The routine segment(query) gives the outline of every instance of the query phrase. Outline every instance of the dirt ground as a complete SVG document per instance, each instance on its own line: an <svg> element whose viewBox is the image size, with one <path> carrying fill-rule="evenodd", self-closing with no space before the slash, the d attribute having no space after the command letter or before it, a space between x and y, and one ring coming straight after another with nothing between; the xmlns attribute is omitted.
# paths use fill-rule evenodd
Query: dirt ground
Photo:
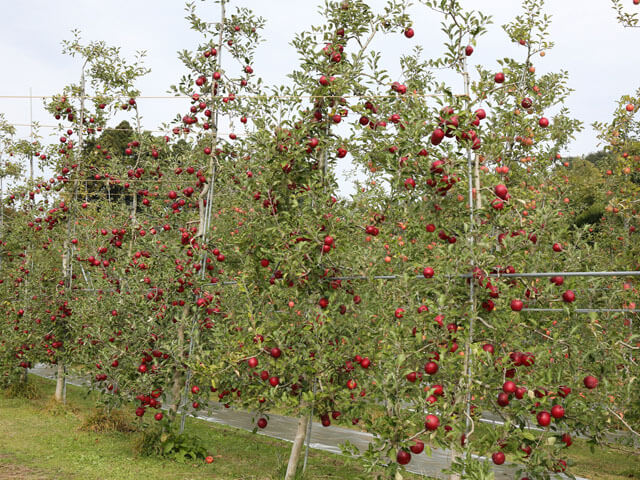
<svg viewBox="0 0 640 480"><path fill-rule="evenodd" d="M40 472L18 464L11 463L11 457L7 455L0 455L0 480L51 480L51 477L49 477Z"/></svg>

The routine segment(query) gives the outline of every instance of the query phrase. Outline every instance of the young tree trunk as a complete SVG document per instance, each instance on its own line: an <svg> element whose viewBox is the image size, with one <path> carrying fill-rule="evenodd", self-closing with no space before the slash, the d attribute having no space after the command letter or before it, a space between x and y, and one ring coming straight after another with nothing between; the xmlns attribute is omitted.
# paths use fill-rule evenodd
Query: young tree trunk
<svg viewBox="0 0 640 480"><path fill-rule="evenodd" d="M454 446L452 446L451 451L451 464L453 464L457 459L459 457L459 453L455 450ZM449 477L449 480L460 480L460 475L459 475L455 473L451 473Z"/></svg>
<svg viewBox="0 0 640 480"><path fill-rule="evenodd" d="M178 343L177 352L178 357L177 360L178 364L174 366L173 383L171 389L171 398L169 406L170 417L173 419L176 415L181 401L181 394L184 383L184 374L183 370L184 354L184 333L185 323L189 310L188 304L183 307L183 309L180 324L177 330L177 339Z"/></svg>
<svg viewBox="0 0 640 480"><path fill-rule="evenodd" d="M64 366L62 363L58 363L57 368L57 375L56 388L54 398L57 402L63 402L63 394L65 381L65 377Z"/></svg>
<svg viewBox="0 0 640 480"><path fill-rule="evenodd" d="M171 415L171 418L175 418L177 414L181 398L182 387L184 382L182 372L176 369L173 376L173 383L171 389L171 398L169 407L169 411Z"/></svg>
<svg viewBox="0 0 640 480"><path fill-rule="evenodd" d="M298 423L296 435L291 451L285 477L285 480L294 480L299 460L305 440L307 428L307 419L306 415L301 415L298 420Z"/></svg>

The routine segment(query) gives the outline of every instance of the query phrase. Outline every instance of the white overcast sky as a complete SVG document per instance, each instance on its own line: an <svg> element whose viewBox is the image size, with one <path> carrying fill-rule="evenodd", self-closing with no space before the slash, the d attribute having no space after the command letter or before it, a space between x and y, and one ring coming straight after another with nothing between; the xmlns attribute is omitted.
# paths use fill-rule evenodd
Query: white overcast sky
<svg viewBox="0 0 640 480"><path fill-rule="evenodd" d="M65 1L35 0L0 0L0 95L27 95L31 86L35 95L55 94L66 84L78 79L79 62L61 54L61 40L71 37L70 30L76 28L82 31L84 40L104 40L110 45L122 47L123 54L130 56L137 50L148 51L147 64L153 71L139 82L143 95L164 95L169 85L176 82L184 71L175 53L180 49L193 49L198 43L184 18L184 3L180 0L69 0ZM583 121L586 127L566 154L585 154L597 149L597 140L590 125L593 121L609 119L620 95L633 93L640 84L640 64L638 57L640 30L625 29L617 23L609 0L547 0L546 10L553 18L551 37L557 46L544 57L535 59L538 73L567 69L570 75L570 86L575 90L567 104L573 116ZM317 7L321 0L232 0L230 5L247 7L267 20L264 32L265 42L260 45L254 66L255 72L269 83L280 83L296 63L297 57L289 43L295 33L321 21ZM515 0L462 0L463 4L491 15L494 22L488 34L482 37L471 60L473 64L481 64L498 71L496 59L524 53L508 42L501 26L520 12L520 2ZM386 66L394 68L398 65L396 53L409 50L414 44L424 45L426 55L435 56L441 52L442 35L439 31L440 19L419 5L413 8L415 37L409 41L400 33L374 46L388 53ZM152 129L189 107L185 100L139 100L145 128ZM0 110L13 123L29 123L29 102L25 99L0 99ZM218 7L211 2L197 2L209 22L218 20ZM42 100L34 100L33 119L44 124L55 122L43 112ZM372 8L380 8L386 3L382 0L369 0ZM629 11L640 10L632 5L632 0L625 0ZM19 135L28 136L28 128L19 128Z"/></svg>

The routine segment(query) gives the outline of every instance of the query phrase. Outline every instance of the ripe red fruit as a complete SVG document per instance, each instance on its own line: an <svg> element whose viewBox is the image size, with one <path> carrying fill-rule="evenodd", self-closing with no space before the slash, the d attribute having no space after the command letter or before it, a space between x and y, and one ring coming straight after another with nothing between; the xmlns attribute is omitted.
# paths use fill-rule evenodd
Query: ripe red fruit
<svg viewBox="0 0 640 480"><path fill-rule="evenodd" d="M331 425L331 421L328 414L324 414L322 415L321 416L321 422L323 426L323 427L327 427Z"/></svg>
<svg viewBox="0 0 640 480"><path fill-rule="evenodd" d="M558 243L554 243L552 247L553 251L557 252L561 252L562 250L562 246Z"/></svg>
<svg viewBox="0 0 640 480"><path fill-rule="evenodd" d="M413 37L415 33L413 29L411 28L407 28L404 32L405 37L407 38L411 38Z"/></svg>
<svg viewBox="0 0 640 480"><path fill-rule="evenodd" d="M214 459L212 456L207 456L205 459L206 463L209 464L213 463Z"/></svg>
<svg viewBox="0 0 640 480"><path fill-rule="evenodd" d="M415 439L415 444L410 447L411 452L415 454L419 454L423 452L424 450L424 443L420 440Z"/></svg>
<svg viewBox="0 0 640 480"><path fill-rule="evenodd" d="M495 349L493 345L491 344L484 344L482 348L483 348L483 350L491 354L495 353Z"/></svg>
<svg viewBox="0 0 640 480"><path fill-rule="evenodd" d="M565 409L560 405L553 405L551 409L551 414L554 418L559 419L563 418L565 414Z"/></svg>
<svg viewBox="0 0 640 480"><path fill-rule="evenodd" d="M408 452L404 450L399 450L397 454L397 461L400 465L404 465L408 464L411 460L411 454Z"/></svg>
<svg viewBox="0 0 640 480"><path fill-rule="evenodd" d="M157 421L158 421L162 420L163 416L163 413L159 412L154 415L154 419Z"/></svg>
<svg viewBox="0 0 640 480"><path fill-rule="evenodd" d="M324 309L326 309L327 308L329 303L328 299L324 298L321 298L319 302L319 306Z"/></svg>
<svg viewBox="0 0 640 480"><path fill-rule="evenodd" d="M272 357L277 359L278 358L281 356L282 352L278 347L273 347L272 349L271 347L270 353Z"/></svg>
<svg viewBox="0 0 640 480"><path fill-rule="evenodd" d="M269 383L274 387L276 387L279 383L279 379L277 376L273 376L269 378Z"/></svg>
<svg viewBox="0 0 640 480"><path fill-rule="evenodd" d="M497 452L492 454L492 460L494 464L498 465L502 465L505 461L505 454L502 452Z"/></svg>
<svg viewBox="0 0 640 480"><path fill-rule="evenodd" d="M370 366L371 362L369 358L367 357L365 357L360 363L361 367L366 369Z"/></svg>
<svg viewBox="0 0 640 480"><path fill-rule="evenodd" d="M502 389L504 390L502 391L508 394L515 393L517 388L516 384L512 381L506 381L503 385Z"/></svg>
<svg viewBox="0 0 640 480"><path fill-rule="evenodd" d="M434 276L434 272L433 268L429 267L425 267L423 271L423 276L426 278L431 278Z"/></svg>
<svg viewBox="0 0 640 480"><path fill-rule="evenodd" d="M145 373L147 370L147 366L144 364L143 364L138 367L138 371L141 373Z"/></svg>
<svg viewBox="0 0 640 480"><path fill-rule="evenodd" d="M501 84L502 83L505 81L505 77L504 73L500 72L500 73L495 74L494 81L495 79L495 83Z"/></svg>
<svg viewBox="0 0 640 480"><path fill-rule="evenodd" d="M430 414L426 416L425 421L425 429L430 431L434 431L439 427L440 423L439 418L434 415Z"/></svg>
<svg viewBox="0 0 640 480"><path fill-rule="evenodd" d="M431 144L435 146L439 145L444 138L445 134L444 130L437 128L437 130L436 128L432 134L431 139Z"/></svg>
<svg viewBox="0 0 640 480"><path fill-rule="evenodd" d="M264 418L259 418L257 422L257 426L262 429L264 429L267 425L268 423L266 419Z"/></svg>
<svg viewBox="0 0 640 480"><path fill-rule="evenodd" d="M475 112L476 117L480 120L482 120L486 118L486 113L484 109L477 109Z"/></svg>
<svg viewBox="0 0 640 480"><path fill-rule="evenodd" d="M598 380L596 377L592 376L588 375L590 376L586 376L583 380L583 382L586 388L590 389L594 389L596 388L598 384Z"/></svg>
<svg viewBox="0 0 640 480"><path fill-rule="evenodd" d="M257 367L258 363L258 359L254 357L252 357L248 359L248 364L250 368L254 368Z"/></svg>
<svg viewBox="0 0 640 480"><path fill-rule="evenodd" d="M347 383L347 388L351 390L355 389L357 386L357 384L355 380L353 379L349 379Z"/></svg>
<svg viewBox="0 0 640 480"><path fill-rule="evenodd" d="M509 395L506 393L503 392L499 393L497 398L497 402L499 406L504 407L508 405L509 403Z"/></svg>
<svg viewBox="0 0 640 480"><path fill-rule="evenodd" d="M394 316L399 319L403 317L404 311L404 309L402 308L397 308L394 313Z"/></svg>
<svg viewBox="0 0 640 480"><path fill-rule="evenodd" d="M572 439L569 433L564 433L561 438L562 442L568 447L572 445Z"/></svg>
<svg viewBox="0 0 640 480"><path fill-rule="evenodd" d="M417 372L410 372L410 373L406 375L406 378L409 382L414 383L417 379Z"/></svg>
<svg viewBox="0 0 640 480"><path fill-rule="evenodd" d="M572 290L568 290L564 292L562 296L564 302L568 303L572 303L575 299L575 294Z"/></svg>
<svg viewBox="0 0 640 480"><path fill-rule="evenodd" d="M558 390L558 395L564 398L569 394L572 392L571 388L564 386L560 386Z"/></svg>
<svg viewBox="0 0 640 480"><path fill-rule="evenodd" d="M504 200L506 200L508 195L508 190L506 186L502 184L499 184L494 187L494 193L500 198Z"/></svg>
<svg viewBox="0 0 640 480"><path fill-rule="evenodd" d="M549 125L549 121L547 118L543 117L539 119L539 123L540 127L545 128L547 128Z"/></svg>
<svg viewBox="0 0 640 480"><path fill-rule="evenodd" d="M467 45L465 49L465 55L468 56L472 55L472 54L474 51L473 47L471 45Z"/></svg>
<svg viewBox="0 0 640 480"><path fill-rule="evenodd" d="M626 106L626 110L629 112L633 112L635 107L634 106L633 104L627 104ZM634 0L635 5L640 3L640 0Z"/></svg>
<svg viewBox="0 0 640 480"><path fill-rule="evenodd" d="M524 305L524 304L521 300L517 299L513 299L510 304L512 311L518 312L522 310Z"/></svg>
<svg viewBox="0 0 640 480"><path fill-rule="evenodd" d="M198 394L200 390L198 386L194 385L195 386L192 386L191 390L192 394Z"/></svg>
<svg viewBox="0 0 640 480"><path fill-rule="evenodd" d="M547 413L546 411L543 411L538 413L536 417L537 421L540 426L545 427L549 425L551 421L551 416L548 411Z"/></svg>
<svg viewBox="0 0 640 480"><path fill-rule="evenodd" d="M260 262L261 266L265 268L269 266L270 263L268 259L262 259Z"/></svg>
<svg viewBox="0 0 640 480"><path fill-rule="evenodd" d="M425 373L431 375L435 374L438 370L438 366L436 362L430 361L425 364L424 369Z"/></svg>

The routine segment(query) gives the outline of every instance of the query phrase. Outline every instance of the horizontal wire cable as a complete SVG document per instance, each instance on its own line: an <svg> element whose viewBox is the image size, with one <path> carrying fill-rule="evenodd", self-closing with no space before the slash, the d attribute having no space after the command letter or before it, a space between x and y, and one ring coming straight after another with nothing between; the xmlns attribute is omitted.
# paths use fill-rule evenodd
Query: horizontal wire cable
<svg viewBox="0 0 640 480"><path fill-rule="evenodd" d="M444 93L417 93L395 94L384 94L358 95L353 94L347 95L280 95L276 94L234 95L234 99L251 99L255 98L274 99L322 99L361 98L367 99L372 98L410 98L414 97L427 98L436 98L446 96ZM0 95L0 99L56 99L64 97L68 99L73 98L79 99L82 98L91 100L122 99L194 99L190 95L146 95L134 96L118 95L105 97L87 95L83 96L79 95L70 95L60 94L58 95ZM453 94L454 97L466 97L466 94ZM218 98L223 98L223 95L218 95Z"/></svg>

